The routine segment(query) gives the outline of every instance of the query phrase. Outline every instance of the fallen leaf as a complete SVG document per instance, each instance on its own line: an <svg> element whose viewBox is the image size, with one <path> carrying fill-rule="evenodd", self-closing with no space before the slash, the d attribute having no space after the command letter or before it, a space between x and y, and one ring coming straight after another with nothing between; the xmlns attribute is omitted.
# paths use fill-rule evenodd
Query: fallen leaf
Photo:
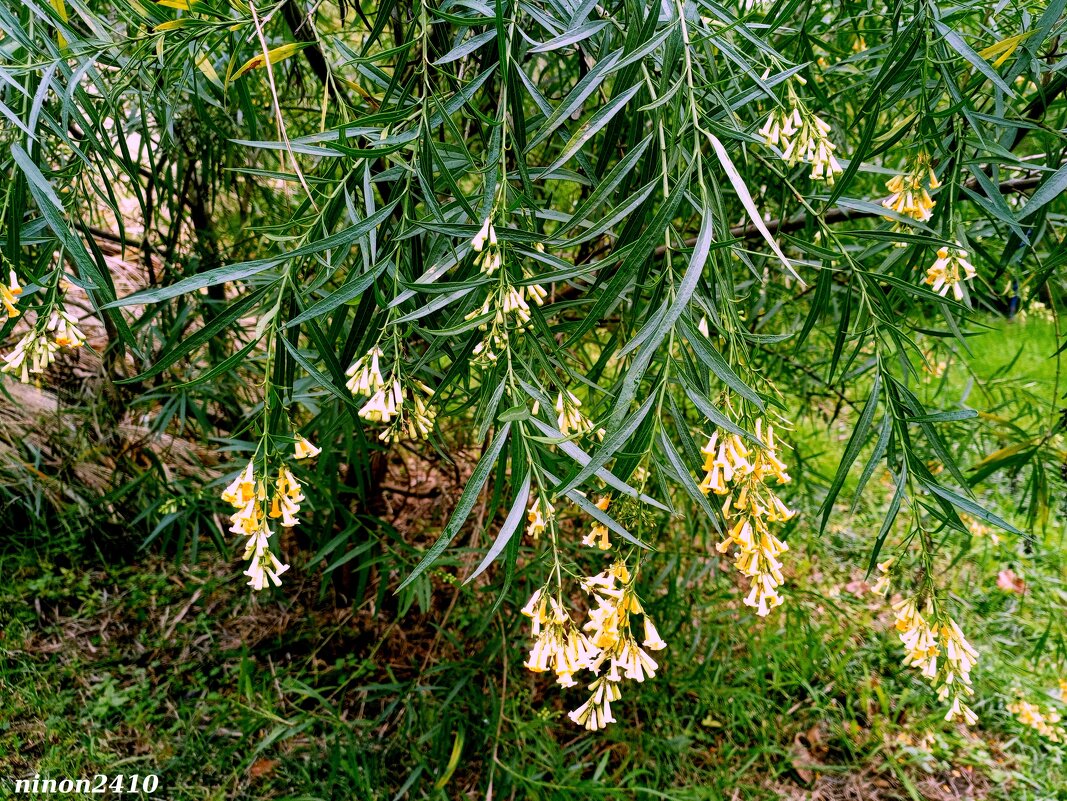
<svg viewBox="0 0 1067 801"><path fill-rule="evenodd" d="M278 760L260 758L255 760L249 769L249 775L253 778L258 778L268 776L272 773L279 763Z"/></svg>

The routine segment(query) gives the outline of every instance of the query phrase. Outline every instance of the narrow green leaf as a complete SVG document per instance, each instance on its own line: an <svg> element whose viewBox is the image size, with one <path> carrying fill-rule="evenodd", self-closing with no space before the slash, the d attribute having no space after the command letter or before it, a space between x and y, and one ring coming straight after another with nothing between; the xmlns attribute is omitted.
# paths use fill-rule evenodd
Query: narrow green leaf
<svg viewBox="0 0 1067 801"><path fill-rule="evenodd" d="M774 253L792 276L799 282L802 287L806 285L797 273L772 236L752 198L744 180L733 163L721 142L714 134L707 132L708 137L719 160L751 221Z"/></svg>
<svg viewBox="0 0 1067 801"><path fill-rule="evenodd" d="M264 296L269 287L264 287L256 291L245 295L222 311L207 325L177 343L167 351L159 356L152 367L138 375L127 379L115 380L119 384L139 382L159 374L184 356L203 346L239 318L251 312Z"/></svg>
<svg viewBox="0 0 1067 801"><path fill-rule="evenodd" d="M530 48L529 53L547 53L571 45L590 37L607 27L610 23L604 20L584 24L557 36L543 43Z"/></svg>
<svg viewBox="0 0 1067 801"><path fill-rule="evenodd" d="M665 431L659 430L660 446L667 458L683 489L697 504L716 528L720 528L720 516L713 507L704 493L700 491L699 487Z"/></svg>
<svg viewBox="0 0 1067 801"><path fill-rule="evenodd" d="M1009 97L1014 97L1014 93L992 66L982 58L967 44L959 34L944 24L938 19L934 23L937 30L953 49Z"/></svg>
<svg viewBox="0 0 1067 801"><path fill-rule="evenodd" d="M433 62L433 66L438 66L458 60L474 52L489 42L496 37L497 33L495 28L478 34L456 46L445 55Z"/></svg>
<svg viewBox="0 0 1067 801"><path fill-rule="evenodd" d="M368 272L351 276L340 288L313 304L296 317L287 323L287 327L291 327L327 313L341 305L349 302L360 296L381 274L385 270L388 263L384 260Z"/></svg>
<svg viewBox="0 0 1067 801"><path fill-rule="evenodd" d="M1013 534L1022 535L1022 531L998 516L988 511L969 499L949 489L919 475L919 480L930 492L973 516L981 519Z"/></svg>
<svg viewBox="0 0 1067 801"><path fill-rule="evenodd" d="M519 530L526 513L526 508L530 493L531 485L531 476L528 471L522 480L509 513L501 527L497 537L481 563L477 568L463 583L467 584L487 569L489 565L495 561L509 543L511 539Z"/></svg>
<svg viewBox="0 0 1067 801"><path fill-rule="evenodd" d="M1026 204L1019 210L1017 218L1020 222L1053 200L1062 197L1067 187L1067 164L1064 164L1054 173L1044 180L1030 197Z"/></svg>
<svg viewBox="0 0 1067 801"><path fill-rule="evenodd" d="M571 159L596 133L609 123L614 116L626 105L641 88L644 84L638 83L628 89L612 99L609 103L600 109L575 131L560 155L549 166L544 169L543 174L551 173Z"/></svg>
<svg viewBox="0 0 1067 801"><path fill-rule="evenodd" d="M488 449L484 452L467 483L447 524L440 537L426 553L414 570L397 588L398 592L415 580L437 559L453 540L467 519L504 446L510 432L511 423L506 423L500 430Z"/></svg>
<svg viewBox="0 0 1067 801"><path fill-rule="evenodd" d="M650 546L638 539L605 512L592 503L579 490L572 490L565 496L574 503L584 512L605 526L610 530L618 534L631 544L646 550L653 550ZM545 478L554 483L558 484L560 480L547 470L542 470Z"/></svg>
<svg viewBox="0 0 1067 801"><path fill-rule="evenodd" d="M755 441L754 437L735 423L706 398L684 373L681 377L683 387L690 400L702 414L718 427L751 441Z"/></svg>
<svg viewBox="0 0 1067 801"><path fill-rule="evenodd" d="M750 401L761 410L765 409L764 403L757 393L741 380L726 361L724 357L713 347L708 339L687 320L682 320L682 329L685 336L699 360L721 380L736 393Z"/></svg>
<svg viewBox="0 0 1067 801"><path fill-rule="evenodd" d="M882 385L881 373L876 373L867 402L859 418L843 453L834 478L829 488L821 509L820 531L824 530L833 508L834 503L842 488L849 471L862 449L879 403Z"/></svg>

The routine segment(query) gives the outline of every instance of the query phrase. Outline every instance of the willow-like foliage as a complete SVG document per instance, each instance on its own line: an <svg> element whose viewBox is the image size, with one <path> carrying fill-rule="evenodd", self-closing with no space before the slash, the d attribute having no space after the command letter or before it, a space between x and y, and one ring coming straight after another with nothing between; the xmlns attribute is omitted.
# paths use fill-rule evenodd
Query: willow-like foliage
<svg viewBox="0 0 1067 801"><path fill-rule="evenodd" d="M1064 3L802 0L734 5L709 0L268 2L205 0L6 0L0 4L3 265L18 312L4 326L9 380L38 381L78 341L55 335L57 314L81 292L106 333L100 370L115 419L135 414L158 435L188 430L219 443L229 477L158 494L142 513L153 536L194 529L229 542L225 511L242 539L281 530L279 504L300 510L304 538L287 554L267 535L246 548L252 586L267 586L287 558L297 574L319 563L368 569L388 546L395 581L407 603L430 594L430 566L456 565L460 537L483 493L491 547L474 574L495 565L502 586L537 552L544 595L526 610L537 626L561 626L544 597L566 605L571 586L610 606L624 629L639 611L633 576L694 519L756 588L746 601L761 614L774 613L785 544L797 530L820 532L878 477L891 487L881 529L870 531L870 570L881 560L919 606L898 612L908 632L921 612L947 628L936 554L966 539L973 521L1022 533L981 501L983 481L1011 475L1031 527L1046 521L1063 448L1059 414L1036 402L1028 420L998 418L995 399L940 405L919 379L940 354L966 355L979 318L1044 300L1054 311L1062 293L1065 129ZM378 527L375 503L390 451L431 455L474 445L481 454L436 541L418 550ZM853 424L836 473L822 477L821 514L795 517L785 504L792 428L820 403ZM118 291L104 243L116 243L145 273L137 291ZM575 509L594 531L586 547L564 536L557 519ZM140 465L109 500L118 504L148 474L161 481L161 465ZM617 560L594 587L588 559L604 542ZM624 661L610 636L594 626L602 659ZM979 463L960 446L978 437L993 444Z"/></svg>

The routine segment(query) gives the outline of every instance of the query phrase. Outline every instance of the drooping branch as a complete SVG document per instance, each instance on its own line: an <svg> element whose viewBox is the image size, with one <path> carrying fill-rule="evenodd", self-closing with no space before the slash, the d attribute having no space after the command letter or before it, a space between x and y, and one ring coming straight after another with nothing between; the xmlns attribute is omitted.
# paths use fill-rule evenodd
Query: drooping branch
<svg viewBox="0 0 1067 801"><path fill-rule="evenodd" d="M821 216L826 225L854 220L881 216L876 212L836 207ZM769 221L766 224L771 233L788 233L806 228L809 217L806 213L783 220ZM1001 194L1021 193L1034 188L1040 183L1040 176L1030 176L1003 181L997 186ZM760 239L762 235L754 225L743 225L731 228L731 234L737 238L748 239ZM970 180L963 185L972 190L980 188L976 181Z"/></svg>

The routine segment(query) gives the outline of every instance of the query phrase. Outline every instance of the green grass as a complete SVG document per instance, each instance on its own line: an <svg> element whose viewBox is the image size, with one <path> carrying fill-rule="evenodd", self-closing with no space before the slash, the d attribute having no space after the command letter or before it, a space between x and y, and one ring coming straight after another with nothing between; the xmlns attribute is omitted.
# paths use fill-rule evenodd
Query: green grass
<svg viewBox="0 0 1067 801"><path fill-rule="evenodd" d="M0 798L16 778L36 773L54 778L157 773L166 799L316 799L587 798L767 799L774 798L914 798L1067 799L1065 747L1044 741L1005 711L1015 691L1063 710L1047 693L1065 672L1057 637L1067 596L1059 514L1035 541L974 539L943 574L961 624L983 655L975 674L980 727L970 733L942 720L943 708L928 688L903 666L887 607L860 585L886 489L875 480L855 515L842 506L822 537L815 532L821 473L833 472L847 418L828 429L813 415L803 419L793 437L804 466L790 495L803 512L790 531L788 604L763 622L741 605L735 578L712 558L706 525L683 519L691 546L660 552L650 564L643 594L669 645L656 679L631 687L616 708L619 724L596 736L578 732L564 716L581 697L523 669L525 634L518 611L537 569L523 573L498 613L485 620L498 584L459 590L437 570L431 607L395 617L389 592L336 610L332 591L293 581L278 595L250 599L234 567L210 555L184 568L158 557L104 567L86 551L20 551L1 556L0 621ZM1054 378L1052 325L1033 317L972 339L974 372L992 388L995 403L1029 404L1031 397L1008 399L1009 385L997 387L998 370L1025 349L1011 376L1033 382L1032 397L1046 398ZM982 498L1018 523L1011 481L998 477ZM967 377L950 364L945 382L925 389L951 406L966 392ZM1025 577L1032 591L1021 597L996 588L997 572L1009 566ZM959 443L973 462L989 443L980 435Z"/></svg>

